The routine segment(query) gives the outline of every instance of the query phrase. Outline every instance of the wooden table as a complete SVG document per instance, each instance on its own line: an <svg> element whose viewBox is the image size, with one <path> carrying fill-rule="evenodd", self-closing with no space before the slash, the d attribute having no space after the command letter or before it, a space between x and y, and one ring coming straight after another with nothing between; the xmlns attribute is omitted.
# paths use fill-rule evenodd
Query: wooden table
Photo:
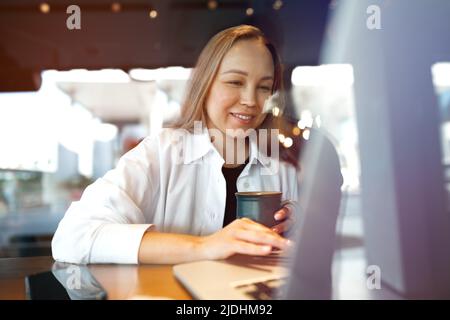
<svg viewBox="0 0 450 320"><path fill-rule="evenodd" d="M191 299L191 297L177 281L172 273L172 265L108 265L87 265L94 276L107 291L109 299L147 299L158 298L181 299ZM25 291L24 278L30 274L51 270L54 263L53 257L29 257L25 258L8 258L0 259L0 299L21 300L25 299Z"/></svg>

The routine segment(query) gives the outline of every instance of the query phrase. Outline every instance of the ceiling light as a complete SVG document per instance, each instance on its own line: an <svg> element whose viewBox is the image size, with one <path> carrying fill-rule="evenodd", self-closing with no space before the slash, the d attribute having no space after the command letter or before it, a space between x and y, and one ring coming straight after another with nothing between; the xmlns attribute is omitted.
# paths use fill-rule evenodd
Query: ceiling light
<svg viewBox="0 0 450 320"><path fill-rule="evenodd" d="M158 13L156 10L151 10L149 13L149 17L153 19L157 17Z"/></svg>
<svg viewBox="0 0 450 320"><path fill-rule="evenodd" d="M49 4L45 3L41 3L40 6L40 11L45 14L50 12L50 8Z"/></svg>
<svg viewBox="0 0 450 320"><path fill-rule="evenodd" d="M215 0L209 0L207 3L207 5L208 9L213 10L215 10L218 6L218 2Z"/></svg>
<svg viewBox="0 0 450 320"><path fill-rule="evenodd" d="M273 9L276 10L282 9L281 8L283 4L284 3L280 0L276 0L273 4Z"/></svg>
<svg viewBox="0 0 450 320"><path fill-rule="evenodd" d="M111 4L111 8L112 12L117 13L121 11L121 4L117 2L115 2Z"/></svg>

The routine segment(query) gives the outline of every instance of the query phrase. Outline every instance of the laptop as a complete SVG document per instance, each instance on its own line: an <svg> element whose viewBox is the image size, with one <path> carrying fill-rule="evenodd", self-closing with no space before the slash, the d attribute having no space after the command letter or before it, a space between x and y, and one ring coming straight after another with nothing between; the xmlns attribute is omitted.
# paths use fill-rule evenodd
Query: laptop
<svg viewBox="0 0 450 320"><path fill-rule="evenodd" d="M300 212L296 213L302 218L289 237L294 241L294 245L290 252L274 251L266 256L233 255L230 259L210 261L200 261L174 265L173 272L175 277L195 299L208 300L259 300L282 299L331 299L332 287L331 268L335 245L335 229L340 206L342 178L337 154L331 142L320 131L315 131L311 135L309 140L302 150L302 157L300 162L301 174L298 181L299 185Z"/></svg>
<svg viewBox="0 0 450 320"><path fill-rule="evenodd" d="M284 265L283 260L287 258L281 258L282 252L274 252L267 256L257 256L237 255L225 260L221 260L201 261L177 265L172 268L175 276L183 285L195 299L204 300L246 300L250 299L263 300L271 299L278 294L277 290L281 287L287 276L288 268Z"/></svg>

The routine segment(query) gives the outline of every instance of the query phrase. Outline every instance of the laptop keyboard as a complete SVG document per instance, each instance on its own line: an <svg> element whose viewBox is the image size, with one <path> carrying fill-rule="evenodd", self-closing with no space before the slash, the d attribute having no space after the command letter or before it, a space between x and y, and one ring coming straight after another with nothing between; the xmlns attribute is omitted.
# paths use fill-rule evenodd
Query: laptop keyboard
<svg viewBox="0 0 450 320"><path fill-rule="evenodd" d="M243 284L236 286L236 288L248 296L253 299L260 300L270 300L276 298L275 295L279 294L279 290L283 285L285 281L285 278L279 278L275 279L272 279Z"/></svg>

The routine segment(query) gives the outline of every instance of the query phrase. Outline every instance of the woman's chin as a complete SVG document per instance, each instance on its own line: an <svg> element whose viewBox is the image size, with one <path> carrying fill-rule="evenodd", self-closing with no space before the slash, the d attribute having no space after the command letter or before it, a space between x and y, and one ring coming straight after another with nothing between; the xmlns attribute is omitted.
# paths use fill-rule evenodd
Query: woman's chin
<svg viewBox="0 0 450 320"><path fill-rule="evenodd" d="M246 127L241 126L237 127L230 127L226 129L226 135L231 138L241 138L243 139L251 135L255 130L255 129L251 127Z"/></svg>

